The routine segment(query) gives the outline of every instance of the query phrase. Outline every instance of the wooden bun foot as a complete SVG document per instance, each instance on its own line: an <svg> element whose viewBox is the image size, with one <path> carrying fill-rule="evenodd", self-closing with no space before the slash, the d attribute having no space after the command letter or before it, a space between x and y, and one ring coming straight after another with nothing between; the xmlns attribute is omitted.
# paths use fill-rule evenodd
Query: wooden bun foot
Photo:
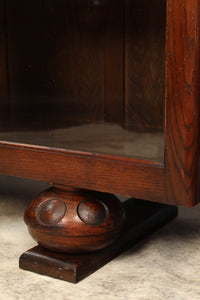
<svg viewBox="0 0 200 300"><path fill-rule="evenodd" d="M74 283L76 283L92 273L139 241L177 216L177 207L140 200L130 199L122 205L114 196L101 193L95 193L86 191L70 190L66 191L61 189L53 188L37 197L25 213L25 220L31 234L43 247L38 246L24 253L20 258L20 267L23 269ZM122 226L124 217L124 210L126 217L123 227ZM58 251L66 251L69 253L62 253ZM100 251L88 252L100 249ZM79 254L80 251L85 253Z"/></svg>
<svg viewBox="0 0 200 300"><path fill-rule="evenodd" d="M99 250L108 246L119 236L124 220L124 211L123 206L119 200L114 195L60 186L58 187L54 187L44 192L34 199L25 213L25 223L27 224L30 234L38 243L40 245L50 250L58 252L77 253L89 252Z"/></svg>

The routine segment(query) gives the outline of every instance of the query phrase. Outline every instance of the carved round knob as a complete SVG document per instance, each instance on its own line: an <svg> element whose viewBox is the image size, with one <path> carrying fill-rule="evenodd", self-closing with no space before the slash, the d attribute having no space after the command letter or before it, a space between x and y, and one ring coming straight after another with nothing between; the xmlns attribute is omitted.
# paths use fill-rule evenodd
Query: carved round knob
<svg viewBox="0 0 200 300"><path fill-rule="evenodd" d="M34 199L25 213L25 221L32 237L42 246L48 249L59 252L77 253L78 252L87 252L99 250L111 244L119 235L122 228L124 217L124 211L123 206L119 200L113 195L104 193L75 189L64 189L60 188L52 188L45 192L44 192Z"/></svg>
<svg viewBox="0 0 200 300"><path fill-rule="evenodd" d="M109 212L107 207L102 201L98 200L88 200L88 199L80 202L78 208L78 214L81 220L85 223L89 225L97 226L103 224L106 220L108 217Z"/></svg>
<svg viewBox="0 0 200 300"><path fill-rule="evenodd" d="M51 199L53 200L49 200L40 205L40 206L37 213L37 218L39 222L44 224L45 225L51 225L56 224L60 221L62 220L65 215L66 211L66 206L64 201L57 199Z"/></svg>

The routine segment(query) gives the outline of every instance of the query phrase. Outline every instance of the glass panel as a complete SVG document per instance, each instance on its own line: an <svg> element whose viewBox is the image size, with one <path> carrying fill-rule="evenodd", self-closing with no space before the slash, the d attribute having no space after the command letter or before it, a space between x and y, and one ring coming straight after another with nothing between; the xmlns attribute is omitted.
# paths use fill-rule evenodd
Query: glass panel
<svg viewBox="0 0 200 300"><path fill-rule="evenodd" d="M158 0L55 0L28 1L0 0L0 14L6 13L1 17L0 44L0 78L2 78L0 85L0 140L53 147L133 157L159 161L163 161L164 151L164 115L165 81L165 46L166 2Z"/></svg>

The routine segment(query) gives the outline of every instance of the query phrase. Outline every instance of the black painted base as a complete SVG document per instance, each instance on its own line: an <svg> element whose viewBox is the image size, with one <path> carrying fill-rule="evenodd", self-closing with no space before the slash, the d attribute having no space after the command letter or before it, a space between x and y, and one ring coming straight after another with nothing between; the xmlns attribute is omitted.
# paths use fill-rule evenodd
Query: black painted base
<svg viewBox="0 0 200 300"><path fill-rule="evenodd" d="M130 199L124 203L126 214L126 221L120 237L110 246L100 251L87 254L75 254L55 253L38 246L24 253L20 258L20 268L40 274L75 283L76 283L88 276L120 254L127 249L146 237L148 235L177 216L178 211L176 206L170 206L158 203L154 203L141 200Z"/></svg>

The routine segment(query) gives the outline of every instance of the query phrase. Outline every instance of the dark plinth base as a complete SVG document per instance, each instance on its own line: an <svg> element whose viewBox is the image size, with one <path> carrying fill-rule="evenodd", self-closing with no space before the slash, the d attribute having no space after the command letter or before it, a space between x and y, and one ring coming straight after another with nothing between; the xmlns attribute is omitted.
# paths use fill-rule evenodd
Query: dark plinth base
<svg viewBox="0 0 200 300"><path fill-rule="evenodd" d="M135 244L146 237L148 235L177 216L177 207L156 203L148 202L141 200L130 199L124 203L126 214L126 222L120 237L110 246L100 251L87 254L75 254L55 253L38 246L24 253L20 258L20 268L59 279L74 283L78 282L92 273Z"/></svg>

